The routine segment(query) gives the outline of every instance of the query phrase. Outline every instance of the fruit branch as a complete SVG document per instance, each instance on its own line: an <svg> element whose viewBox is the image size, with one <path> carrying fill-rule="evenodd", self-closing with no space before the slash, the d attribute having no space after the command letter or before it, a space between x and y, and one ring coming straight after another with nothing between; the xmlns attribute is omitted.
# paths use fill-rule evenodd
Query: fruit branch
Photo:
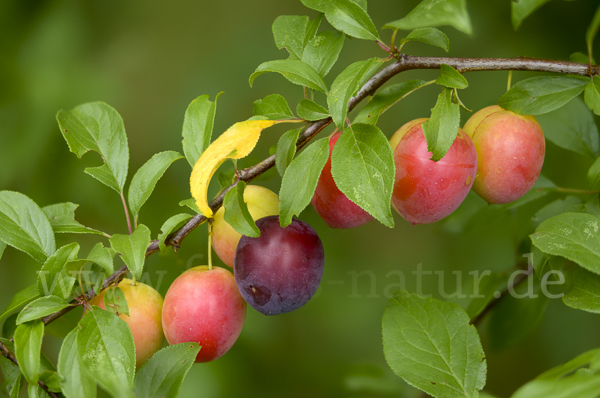
<svg viewBox="0 0 600 398"><path fill-rule="evenodd" d="M600 75L600 66L563 61L558 61L524 57L512 58L462 58L440 57L419 57L400 54L397 61L389 65L378 72L365 83L355 96L350 99L348 106L348 111L352 110L362 101L373 94L390 79L403 71L418 69L439 69L444 64L451 66L461 72L517 70L548 72L586 76ZM193 217L184 225L166 239L165 244L172 247L176 252L185 237L198 226L207 221L205 216L198 214ZM247 182L254 180L275 165L275 155L272 155L255 165L236 172L238 179ZM332 122L330 117L309 124L299 136L296 144L298 150L305 146L308 142ZM103 281L101 291L114 284L118 284L126 275L130 271L125 265ZM237 185L236 181L221 192L210 202L210 206L214 213L222 206L225 194ZM78 302L74 300L69 307L42 319L46 325L57 319L77 306ZM159 251L158 240L153 240L146 251L146 257ZM477 323L500 299L496 299L491 302L472 323ZM86 300L90 300L98 294L91 288L85 294ZM513 287L527 278L528 274L519 276ZM7 356L3 350L2 355Z"/></svg>
<svg viewBox="0 0 600 398"><path fill-rule="evenodd" d="M14 354L0 341L0 351L4 357L11 361L12 362L16 365L19 366L18 362ZM51 392L46 384L41 381L38 381L38 385L43 389L44 389L49 396L53 398L61 398L62 396L61 394L57 393Z"/></svg>

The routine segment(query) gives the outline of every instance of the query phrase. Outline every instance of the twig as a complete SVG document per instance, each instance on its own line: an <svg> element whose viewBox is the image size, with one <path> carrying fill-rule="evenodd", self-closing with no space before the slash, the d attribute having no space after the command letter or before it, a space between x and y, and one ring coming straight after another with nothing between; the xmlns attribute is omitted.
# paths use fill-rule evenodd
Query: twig
<svg viewBox="0 0 600 398"><path fill-rule="evenodd" d="M471 320L470 324L478 326L485 316L507 295L523 282L527 280L529 276L533 274L534 269L530 264L527 269L528 270L523 271L514 279L512 284L502 291L500 295L489 302L486 306L476 317Z"/></svg>
<svg viewBox="0 0 600 398"><path fill-rule="evenodd" d="M8 359L16 365L19 366L17 359L13 353L0 341L0 351L4 357ZM46 384L41 381L38 381L38 385L43 389L44 389L49 396L53 398L61 398L62 394L51 392Z"/></svg>

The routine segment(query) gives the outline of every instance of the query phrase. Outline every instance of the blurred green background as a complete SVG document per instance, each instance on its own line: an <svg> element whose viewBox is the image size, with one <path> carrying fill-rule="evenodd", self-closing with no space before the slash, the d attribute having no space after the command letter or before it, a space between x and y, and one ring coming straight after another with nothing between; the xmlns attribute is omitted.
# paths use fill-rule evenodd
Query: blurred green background
<svg viewBox="0 0 600 398"><path fill-rule="evenodd" d="M247 78L262 61L287 57L287 52L275 49L270 28L277 15L317 15L297 1L264 0L194 1L149 1L1 0L0 5L0 189L24 192L41 206L68 201L80 204L77 216L81 223L112 233L125 233L126 227L120 200L114 192L82 172L85 167L100 164L96 153L79 160L68 150L55 121L56 112L89 101L103 100L117 109L124 119L131 151L130 176L155 152L181 149L181 127L186 106L199 95L226 92L218 101L214 137L234 123L252 116L252 102L275 92L285 96L294 110L303 90L275 74L261 75L250 89ZM411 273L420 263L425 271L503 270L514 266L530 246L521 244L534 227L529 220L539 206L538 202L479 227L456 233L461 217L431 225L412 227L396 215L396 229L389 229L375 222L354 230L331 231L309 206L301 216L319 232L326 250L325 274L318 294L302 310L268 318L249 308L243 332L230 353L213 363L195 365L183 385L181 397L277 396L302 397L415 397L419 394L391 373L385 364L381 341L381 317L398 277L389 272L403 271L408 291L415 291L416 279ZM475 31L471 37L445 26L441 29L450 37L450 56L502 57L527 56L566 60L575 51L585 52L584 34L598 1L552 1L524 22L516 33L510 24L510 1L467 1ZM539 326L521 342L498 352L489 344L487 322L480 329L488 361L488 391L502 398L543 371L600 344L599 317L567 308L558 300L551 301ZM155 237L167 217L185 210L177 205L189 196L189 166L183 159L170 168L141 213L140 220L151 228ZM171 251L149 257L146 268L151 282L163 295L171 282L187 267L206 264L206 226L201 226L187 238L177 256ZM592 161L548 143L544 175L562 186L586 189L586 171ZM0 308L4 308L14 293L34 283L39 265L25 255L9 248L0 262ZM388 137L407 120L428 116L440 89L430 85L394 107L381 118L379 126ZM494 103L506 89L507 72L469 73L470 87L461 93L463 103L475 110ZM385 54L372 42L346 40L340 59L326 79L328 83L351 62ZM369 2L369 12L377 27L406 15L419 1L374 0ZM62 338L82 314L74 311L50 327L43 349L53 361L57 358ZM275 127L265 132L255 152L241 164L247 166L265 157L285 128ZM442 50L410 42L404 49L410 54L445 56ZM413 78L428 80L437 76L437 71L409 71L392 79L391 84ZM436 275L424 277L424 292L439 297ZM274 173L257 182L277 192L281 179ZM473 194L460 209L464 214L483 205ZM85 254L99 238L78 236ZM56 244L64 245L77 237L60 235ZM534 74L517 71L512 81ZM383 39L388 42L391 31L380 30ZM452 278L447 278L446 292L452 291ZM316 100L324 104L324 96L317 94ZM320 29L331 29L325 21Z"/></svg>

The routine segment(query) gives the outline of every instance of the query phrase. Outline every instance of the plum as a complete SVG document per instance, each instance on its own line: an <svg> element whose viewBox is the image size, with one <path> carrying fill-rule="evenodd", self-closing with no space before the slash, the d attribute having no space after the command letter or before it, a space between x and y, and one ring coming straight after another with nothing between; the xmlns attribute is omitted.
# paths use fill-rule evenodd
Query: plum
<svg viewBox="0 0 600 398"><path fill-rule="evenodd" d="M335 183L331 171L331 154L341 132L338 132L329 139L330 155L328 160L322 171L313 197L311 203L316 211L326 223L329 227L341 229L358 227L372 220L372 216L356 204L348 199L339 189Z"/></svg>
<svg viewBox="0 0 600 398"><path fill-rule="evenodd" d="M161 348L164 340L161 318L163 299L161 295L153 288L145 284L138 282L134 283L131 279L123 279L118 286L123 292L129 309L129 315L121 314L118 316L127 323L131 330L133 336L136 352L136 366L139 367L152 357L153 354ZM106 290L90 300L90 304L106 309L104 297Z"/></svg>
<svg viewBox="0 0 600 398"><path fill-rule="evenodd" d="M529 191L539 176L543 165L545 153L545 140L543 132L537 120L532 116L523 116L494 105L480 110L470 117L464 127L465 131L472 139L477 152L478 162L477 176L472 189L490 204L502 204L514 201Z"/></svg>
<svg viewBox="0 0 600 398"><path fill-rule="evenodd" d="M392 206L404 218L413 224L421 224L432 223L442 219L451 214L463 201L471 188L476 175L477 165L477 157L475 148L469 136L460 128L456 137L446 155L437 162L430 159L433 155L428 150L422 124L426 119L417 119L401 127L390 140L394 154L394 160L396 167L395 181L392 197Z"/></svg>
<svg viewBox="0 0 600 398"><path fill-rule="evenodd" d="M316 232L305 222L295 219L285 228L281 228L278 216L270 216L258 220L256 224L262 233L257 239L245 236L241 238L236 251L234 267L234 274L239 291L248 304L258 311L266 315L277 315L295 310L306 304L315 293L321 280L324 267L324 251L322 243Z"/></svg>
<svg viewBox="0 0 600 398"><path fill-rule="evenodd" d="M245 318L246 310L246 304L238 291L234 278L230 271L217 267L210 269L206 266L199 266L190 269L178 277L169 288L164 301L162 316L163 327L167 340L171 345L186 342L198 342L202 347L195 362L209 362L222 356L231 348L241 333Z"/></svg>
<svg viewBox="0 0 600 398"><path fill-rule="evenodd" d="M214 216L213 229L212 246L219 257L228 267L233 267L235 251L238 243L242 235L235 230L224 220L224 207L221 207ZM260 186L253 185L249 185L245 188L244 195L244 200L247 204L250 213L254 220L271 215L275 215L279 214L279 199L277 195L268 189Z"/></svg>

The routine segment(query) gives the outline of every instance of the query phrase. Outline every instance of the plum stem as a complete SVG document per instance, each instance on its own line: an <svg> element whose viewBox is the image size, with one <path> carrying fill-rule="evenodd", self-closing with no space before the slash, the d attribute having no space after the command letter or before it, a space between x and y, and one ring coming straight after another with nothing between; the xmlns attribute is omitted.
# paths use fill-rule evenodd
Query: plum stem
<svg viewBox="0 0 600 398"><path fill-rule="evenodd" d="M212 225L213 219L209 219L207 225L208 223L208 269L211 270L213 269L212 262Z"/></svg>
<svg viewBox="0 0 600 398"><path fill-rule="evenodd" d="M513 72L514 71L510 70L508 75L507 86L507 90L508 92L511 88L511 86L512 80Z"/></svg>

